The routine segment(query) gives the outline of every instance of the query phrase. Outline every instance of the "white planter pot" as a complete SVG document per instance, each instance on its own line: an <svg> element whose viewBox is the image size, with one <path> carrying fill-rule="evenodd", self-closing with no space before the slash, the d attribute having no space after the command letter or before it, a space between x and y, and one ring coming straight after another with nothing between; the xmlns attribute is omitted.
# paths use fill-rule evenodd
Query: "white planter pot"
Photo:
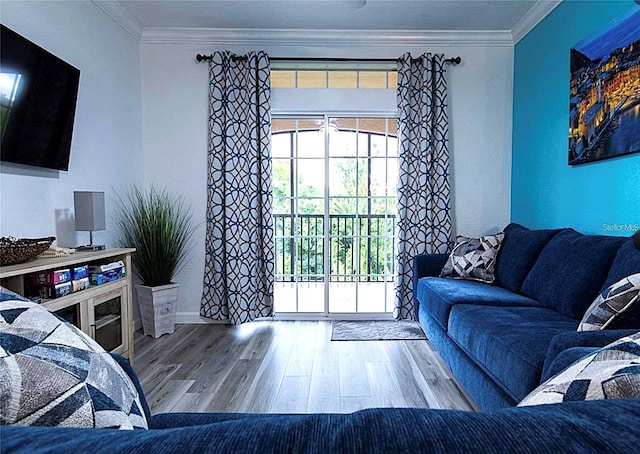
<svg viewBox="0 0 640 454"><path fill-rule="evenodd" d="M173 334L175 327L175 322L178 294L180 284L176 283L172 283L162 286L150 287L139 284L135 286L137 295L144 334L156 338L166 333Z"/></svg>

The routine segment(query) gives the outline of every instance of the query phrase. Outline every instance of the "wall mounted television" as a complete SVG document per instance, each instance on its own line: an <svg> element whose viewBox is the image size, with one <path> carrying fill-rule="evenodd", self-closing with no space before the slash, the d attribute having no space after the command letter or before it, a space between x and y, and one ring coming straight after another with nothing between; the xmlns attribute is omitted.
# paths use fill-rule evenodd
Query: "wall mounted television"
<svg viewBox="0 0 640 454"><path fill-rule="evenodd" d="M68 170L80 72L81 71L1 24L0 47L0 126L1 136L0 157L1 161L60 170Z"/></svg>

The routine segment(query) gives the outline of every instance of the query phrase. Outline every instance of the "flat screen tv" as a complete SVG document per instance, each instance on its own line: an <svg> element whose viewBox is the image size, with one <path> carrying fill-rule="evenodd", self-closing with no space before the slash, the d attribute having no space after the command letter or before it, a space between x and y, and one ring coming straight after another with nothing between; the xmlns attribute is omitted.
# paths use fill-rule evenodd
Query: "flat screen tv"
<svg viewBox="0 0 640 454"><path fill-rule="evenodd" d="M0 47L0 125L1 135L0 158L3 161L60 170L68 170L80 71L62 60L1 24Z"/></svg>

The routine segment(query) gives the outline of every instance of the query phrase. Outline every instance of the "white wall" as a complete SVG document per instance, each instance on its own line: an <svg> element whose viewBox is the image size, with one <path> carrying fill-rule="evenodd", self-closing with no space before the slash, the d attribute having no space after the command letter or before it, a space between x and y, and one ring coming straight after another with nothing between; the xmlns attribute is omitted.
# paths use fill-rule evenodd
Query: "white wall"
<svg viewBox="0 0 640 454"><path fill-rule="evenodd" d="M107 217L113 208L113 192L129 183L145 181L167 186L170 190L183 193L191 204L198 224L189 264L175 279L182 284L179 306L179 321L197 321L202 288L205 235L208 71L206 64L196 64L195 53L209 53L218 49L229 49L238 53L261 49L273 56L395 58L408 50L415 56L427 51L462 57L462 65L449 68L450 110L450 148L452 156L452 183L455 233L478 235L498 230L509 221L510 192L513 47L505 44L479 44L466 39L463 44L429 45L401 44L396 38L390 45L380 44L385 40L373 39L377 44L369 45L363 40L351 45L344 39L334 44L293 45L278 39L266 41L264 45L249 44L235 45L238 33L219 47L220 33L215 40L184 37L171 33L158 39L143 38L141 44L91 2L57 1L2 2L0 17L2 23L80 69L81 77L69 172L59 172L2 163L0 167L0 235L21 237L58 236L60 246L86 243L87 233L75 233L73 225L73 190L104 190L107 194ZM107 231L95 233L94 242L114 246L114 232L108 220Z"/></svg>
<svg viewBox="0 0 640 454"><path fill-rule="evenodd" d="M46 170L33 167L2 163L0 170L0 236L24 237L57 236L59 245L66 246L88 243L88 232L75 232L73 218L73 190L91 190L106 191L107 231L94 233L94 243L114 246L114 233L110 216L113 205L113 193L127 184L142 180L140 55L139 42L91 2L61 1L21 1L17 2L2 2L0 22L79 69L81 73L69 168L67 172Z"/></svg>
<svg viewBox="0 0 640 454"><path fill-rule="evenodd" d="M218 49L228 49L238 53L262 49L274 57L335 57L396 58L408 50L415 56L427 51L462 57L462 64L449 68L450 112L454 222L456 234L479 235L496 231L506 225L510 218L511 127L513 56L513 46L496 45L398 46L397 42L393 45L368 46L361 43L354 45L300 47L273 40L264 45L233 45L215 46L202 39L184 39L143 39L141 47L143 142L145 180L166 185L170 190L183 193L191 204L199 226L194 239L194 245L189 264L175 279L182 284L178 312L178 321L197 321L203 281L205 233L208 95L208 72L206 64L196 64L195 53L209 53Z"/></svg>

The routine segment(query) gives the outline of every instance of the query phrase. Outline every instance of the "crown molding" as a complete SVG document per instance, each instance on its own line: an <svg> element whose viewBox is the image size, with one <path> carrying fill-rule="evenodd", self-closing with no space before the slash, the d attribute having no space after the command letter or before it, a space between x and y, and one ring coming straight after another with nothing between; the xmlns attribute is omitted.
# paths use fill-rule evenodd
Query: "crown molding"
<svg viewBox="0 0 640 454"><path fill-rule="evenodd" d="M109 0L90 0L100 9L139 42L147 44L182 44L224 46L288 46L295 45L311 47L342 47L365 46L399 48L410 45L427 46L471 47L475 46L512 47L519 41L560 4L563 0L538 0L525 16L516 23L512 30L459 30L404 31L396 30L308 30L290 29L286 30L254 29L165 28L145 27L117 1Z"/></svg>
<svg viewBox="0 0 640 454"><path fill-rule="evenodd" d="M308 47L351 47L356 46L393 47L405 47L409 45L465 46L486 46L513 47L512 34L508 31L422 31L372 30L311 30L229 29L181 28L144 28L139 42L147 44L179 44L225 46L241 45L248 46L289 46L294 45Z"/></svg>
<svg viewBox="0 0 640 454"><path fill-rule="evenodd" d="M563 1L561 0L539 0L534 5L514 26L511 32L514 46L522 39L532 30Z"/></svg>
<svg viewBox="0 0 640 454"><path fill-rule="evenodd" d="M119 25L128 33L137 40L140 41L143 31L143 26L122 5L117 1L91 0L93 4L97 6L100 9Z"/></svg>

